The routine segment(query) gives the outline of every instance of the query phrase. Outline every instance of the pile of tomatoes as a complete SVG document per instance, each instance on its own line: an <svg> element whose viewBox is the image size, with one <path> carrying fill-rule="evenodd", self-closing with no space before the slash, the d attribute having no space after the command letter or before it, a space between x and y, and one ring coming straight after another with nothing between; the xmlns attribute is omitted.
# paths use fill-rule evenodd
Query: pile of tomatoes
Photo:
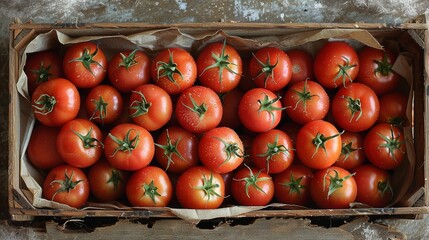
<svg viewBox="0 0 429 240"><path fill-rule="evenodd" d="M77 43L56 51L46 51L29 54L24 70L27 76L33 114L37 120L28 145L27 156L32 164L46 174L43 187L43 198L78 208L84 207L88 201L107 203L121 201L131 206L148 207L178 206L195 209L213 209L227 204L261 206L274 202L322 208L349 208L351 203L358 202L375 207L383 207L392 202L395 193L390 184L391 172L403 162L406 152L402 127L406 125L407 96L400 76L391 69L397 55L388 49L381 50L365 47L357 51L345 41L326 42L314 56L302 49L282 50L275 47L264 47L249 53L240 53L225 41L206 44L201 51L192 54L181 48L168 48L158 51L151 57L138 49L117 52L108 60L100 46L92 42Z"/></svg>

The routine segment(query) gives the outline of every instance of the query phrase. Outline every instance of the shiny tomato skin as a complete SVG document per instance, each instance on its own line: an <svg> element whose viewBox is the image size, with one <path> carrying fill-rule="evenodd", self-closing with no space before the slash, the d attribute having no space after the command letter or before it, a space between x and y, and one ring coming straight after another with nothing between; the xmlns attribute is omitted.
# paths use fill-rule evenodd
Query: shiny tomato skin
<svg viewBox="0 0 429 240"><path fill-rule="evenodd" d="M281 203L299 205L304 206L308 206L311 200L310 193L310 183L313 176L313 172L308 168L303 165L297 164L293 164L285 170L279 173L274 176L275 196L276 200Z"/></svg>
<svg viewBox="0 0 429 240"><path fill-rule="evenodd" d="M233 89L233 90L223 94L220 96L222 104L223 112L221 121L219 125L219 126L228 127L234 129L238 129L241 125L241 124L238 113L239 105L241 99L244 94L240 89L237 88Z"/></svg>
<svg viewBox="0 0 429 240"><path fill-rule="evenodd" d="M231 185L231 190L232 196L235 201L238 205L249 206L264 206L268 204L273 199L274 195L274 184L272 179L270 175L261 170L254 168L250 168L244 167L239 169L238 169L234 175ZM246 186L245 178L250 178L257 179L255 184L253 184ZM247 189L248 194L246 194L246 187Z"/></svg>
<svg viewBox="0 0 429 240"><path fill-rule="evenodd" d="M130 92L140 85L149 83L151 79L150 70L151 61L149 57L143 52L138 50L129 51L125 51L117 52L109 62L108 65L108 72L107 72L110 83L119 91L123 93Z"/></svg>
<svg viewBox="0 0 429 240"><path fill-rule="evenodd" d="M311 54L306 51L302 49L293 49L286 51L286 54L290 57L291 64L292 76L289 84L291 84L308 79L312 79L314 78L313 69L313 58Z"/></svg>
<svg viewBox="0 0 429 240"><path fill-rule="evenodd" d="M340 156L334 164L334 165L345 169L350 171L355 168L363 164L366 160L365 155L363 149L363 134L360 132L350 132L346 131L341 135L342 145L342 150Z"/></svg>
<svg viewBox="0 0 429 240"><path fill-rule="evenodd" d="M80 95L74 84L67 80L62 78L56 78L41 84L36 88L32 96L32 108L36 119L46 126L60 126L76 117L79 111L80 105Z"/></svg>
<svg viewBox="0 0 429 240"><path fill-rule="evenodd" d="M392 92L384 95L379 99L380 109L379 116L377 122L380 123L385 123L392 124L398 127L403 127L409 125L408 119L407 118L406 113L408 102L408 98L405 94Z"/></svg>
<svg viewBox="0 0 429 240"><path fill-rule="evenodd" d="M118 120L121 116L123 109L124 105L124 101L122 96L120 92L110 85L101 84L91 88L85 100L85 105L86 111L91 121L102 125L107 124L111 124Z"/></svg>
<svg viewBox="0 0 429 240"><path fill-rule="evenodd" d="M63 68L65 76L68 79L79 88L91 88L101 83L104 79L106 75L107 67L107 60L104 54L102 49L96 44L91 42L82 42L74 44L67 48L63 60Z"/></svg>
<svg viewBox="0 0 429 240"><path fill-rule="evenodd" d="M132 206L143 207L166 207L169 203L172 198L173 194L173 189L172 184L166 172L160 168L155 166L147 166L133 173L127 183L126 188L126 194L128 199Z"/></svg>

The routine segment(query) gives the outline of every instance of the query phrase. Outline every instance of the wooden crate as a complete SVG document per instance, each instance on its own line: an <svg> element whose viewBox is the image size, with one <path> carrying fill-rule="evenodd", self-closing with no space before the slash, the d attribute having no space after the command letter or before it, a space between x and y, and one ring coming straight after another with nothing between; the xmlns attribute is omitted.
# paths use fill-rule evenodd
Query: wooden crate
<svg viewBox="0 0 429 240"><path fill-rule="evenodd" d="M128 35L150 30L170 28L178 28L182 32L188 34L194 34L209 30L213 31L221 29L229 35L244 37L267 36L278 36L308 31L327 29L365 29L375 36L382 34L398 39L401 47L412 54L414 104L414 146L416 158L414 178L412 186L402 200L395 207L379 208L323 209L291 209L271 208L261 209L233 216L237 218L248 217L303 217L326 216L392 215L416 215L429 213L428 179L429 165L426 160L429 155L429 150L426 146L429 140L428 122L429 68L429 36L426 24L418 23L411 23L394 26L388 26L384 24L349 24L313 23L299 24L293 23L285 24L249 23L209 23L163 24L128 23L58 24L34 24L12 23L10 27L10 66L9 89L10 94L9 117L9 211L13 220L24 220L36 216L47 216L67 218L100 217L143 218L168 218L177 217L169 208L125 209L108 209L88 208L80 210L48 209L39 209L32 206L28 192L23 186L20 174L20 155L22 151L20 144L25 133L20 127L21 113L20 105L23 99L17 91L16 85L20 72L19 68L24 48L38 35L55 29L73 37L85 36L122 35Z"/></svg>

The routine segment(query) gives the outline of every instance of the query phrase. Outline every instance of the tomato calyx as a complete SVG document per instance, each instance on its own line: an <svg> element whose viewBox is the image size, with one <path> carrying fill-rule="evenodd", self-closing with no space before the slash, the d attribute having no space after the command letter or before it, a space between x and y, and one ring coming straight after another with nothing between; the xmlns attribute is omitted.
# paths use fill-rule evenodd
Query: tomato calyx
<svg viewBox="0 0 429 240"><path fill-rule="evenodd" d="M295 178L293 174L290 174L290 177L289 182L286 182L280 183L280 185L285 187L289 187L289 194L298 193L296 194L300 195L302 190L305 189L305 186L301 185L301 180L302 182L303 177L296 179Z"/></svg>
<svg viewBox="0 0 429 240"><path fill-rule="evenodd" d="M290 153L289 154L290 149L288 149L283 145L278 145L278 135L277 133L275 139L273 143L268 143L267 146L267 150L266 152L261 154L257 154L257 156L261 157L265 157L266 163L266 171L268 174L269 170L269 167L271 158L275 155L280 154L285 154L289 155Z"/></svg>
<svg viewBox="0 0 429 240"><path fill-rule="evenodd" d="M136 129L130 129L126 134L123 140L120 139L110 133L108 135L114 142L118 144L118 146L114 151L112 155L113 157L118 151L127 152L132 152L137 146L139 142L139 138L140 132L138 132L136 136L132 139L130 139L130 132Z"/></svg>
<svg viewBox="0 0 429 240"><path fill-rule="evenodd" d="M47 94L41 94L38 99L33 102L36 103L32 106L35 108L35 113L43 115L46 115L52 112L57 102L55 96L51 96Z"/></svg>
<svg viewBox="0 0 429 240"><path fill-rule="evenodd" d="M102 123L103 126L104 124L104 119L106 118L107 114L107 110L108 102L104 101L104 100L101 95L98 100L95 99L91 99L91 103L92 101L95 105L95 109L91 117L90 116L90 120L97 119L101 119ZM97 117L96 115L97 111L99 113Z"/></svg>
<svg viewBox="0 0 429 240"><path fill-rule="evenodd" d="M192 97L193 96L189 95L190 101L191 99L192 107L188 106L182 102L182 105L188 109L195 113L199 116L200 120L203 118L208 109L207 105L204 102L200 105L198 105Z"/></svg>
<svg viewBox="0 0 429 240"><path fill-rule="evenodd" d="M75 131L73 131L80 139L82 142L85 149L88 149L93 148L99 146L104 147L103 143L99 140L95 138L91 137L91 134L93 130L92 126L86 135L84 135L79 133Z"/></svg>
<svg viewBox="0 0 429 240"><path fill-rule="evenodd" d="M374 75L378 75L376 74L379 73L384 76L388 76L392 71L392 63L391 65L388 61L387 55L385 52L381 61L376 60L372 60L377 64L377 68L374 71Z"/></svg>
<svg viewBox="0 0 429 240"><path fill-rule="evenodd" d="M158 61L156 64L157 68L157 80L163 77L167 77L168 80L173 83L177 86L180 87L176 80L174 79L173 75L175 74L179 74L179 75L183 80L183 76L182 73L178 70L177 65L173 60L173 53L168 48L169 54L169 62ZM161 74L159 73L162 71L163 71Z"/></svg>
<svg viewBox="0 0 429 240"><path fill-rule="evenodd" d="M45 67L43 62L42 61L40 68L36 70L32 70L31 72L36 75L37 75L36 83L39 84L43 82L46 82L51 75L52 77L52 73L50 71L51 66L50 65L46 67Z"/></svg>
<svg viewBox="0 0 429 240"><path fill-rule="evenodd" d="M164 150L164 156L168 157L167 158L167 165L165 170L166 172L169 168L171 163L175 164L172 158L172 157L174 154L180 158L182 160L186 162L188 162L181 154L178 150L178 145L181 139L181 137L179 137L174 143L171 139L169 135L168 128L166 131L166 138L167 142L166 145L158 144L159 143L154 143L155 146L159 147Z"/></svg>
<svg viewBox="0 0 429 240"><path fill-rule="evenodd" d="M245 183L245 189L246 195L249 199L250 197L248 190L249 192L249 187L252 186L254 187L265 194L267 194L264 190L257 185L257 183L261 181L265 181L271 179L270 177L259 177L259 176L263 169L259 170L256 175L254 174L253 173L251 169L246 165L244 166L249 169L249 177L247 177L239 179L232 179L235 181L244 181Z"/></svg>
<svg viewBox="0 0 429 240"><path fill-rule="evenodd" d="M123 180L119 171L115 170L112 170L111 175L107 182L105 183L113 183L114 187L114 189L117 189L119 185Z"/></svg>
<svg viewBox="0 0 429 240"><path fill-rule="evenodd" d="M64 180L55 180L51 181L50 185L52 186L55 183L59 184L60 186L55 192L51 200L53 201L58 193L64 192L68 192L68 194L71 190L75 189L78 184L84 181L84 180L73 181L74 172L73 170L70 176L68 176L67 171L68 170L65 170L64 175L65 176Z"/></svg>
<svg viewBox="0 0 429 240"><path fill-rule="evenodd" d="M346 161L352 152L362 149L360 148L353 148L352 146L352 142L350 142L346 144L344 142L342 145L341 154L345 156L343 161Z"/></svg>
<svg viewBox="0 0 429 240"><path fill-rule="evenodd" d="M316 94L311 95L311 92L309 91L307 91L307 80L306 78L302 92L294 90L291 90L298 95L299 99L296 103L294 109L295 111L297 108L299 103L302 103L303 105L304 112L308 112L306 110L306 105L307 101L311 100L311 98L317 96L318 98L318 95Z"/></svg>
<svg viewBox="0 0 429 240"><path fill-rule="evenodd" d="M316 148L311 158L313 158L319 149L320 148L322 148L326 154L325 142L336 137L340 136L344 131L342 132L331 136L325 137L323 133L322 135L319 131L316 135L312 142L316 147Z"/></svg>
<svg viewBox="0 0 429 240"><path fill-rule="evenodd" d="M342 187L343 187L343 182L351 177L355 175L355 173L348 175L342 178L339 177L339 173L335 170L331 170L335 172L335 175L333 176L329 175L329 171L332 171L330 170L327 172L326 173L323 182L323 189L327 188L326 187L326 179L328 175L329 177L330 182L329 184L329 188L327 196L327 198L328 200L330 195L331 196L334 192Z"/></svg>
<svg viewBox="0 0 429 240"><path fill-rule="evenodd" d="M144 95L139 91L133 91L133 93L140 95L141 101L137 101L136 99L133 103L132 102L129 108L135 110L135 112L129 116L132 118L137 117L148 113L149 111L150 106L151 108L152 103L147 101Z"/></svg>
<svg viewBox="0 0 429 240"><path fill-rule="evenodd" d="M213 182L213 174L211 171L210 177L211 178L207 179L204 173L203 176L203 185L194 187L194 189L199 190L203 190L205 194L206 197L207 195L207 201L210 201L210 198L213 196L222 197L220 194L215 191L215 189L220 187L220 185L216 183L215 185Z"/></svg>
<svg viewBox="0 0 429 240"><path fill-rule="evenodd" d="M268 87L267 86L268 78L272 77L271 78L273 82L275 82L274 75L274 70L277 66L279 61L278 56L275 63L276 64L270 64L270 55L271 54L267 53L267 61L268 62L264 63L255 56L253 52L252 54L253 56L257 62L261 65L261 69L253 80L257 78L263 74L265 74L264 84L264 88Z"/></svg>
<svg viewBox="0 0 429 240"><path fill-rule="evenodd" d="M388 148L389 154L393 159L396 163L396 157L394 153L395 150L401 151L402 152L400 148L401 148L402 141L399 141L400 135L399 133L395 139L395 137L392 126L390 126L390 128L391 136L389 137L383 135L377 132L376 133L377 135L385 141L385 143L378 146L378 148L383 148L381 147Z"/></svg>
<svg viewBox="0 0 429 240"><path fill-rule="evenodd" d="M128 56L126 56L122 53L120 53L120 55L122 60L120 64L119 63L118 68L120 67L124 67L127 70L131 67L137 64L138 62L136 60L136 56L135 56L138 49L134 49Z"/></svg>
<svg viewBox="0 0 429 240"><path fill-rule="evenodd" d="M99 50L98 45L93 53L92 53L86 48L84 48L82 52L82 56L78 58L70 60L69 63L74 62L81 62L85 68L86 69L93 75L95 75L94 74L90 67L92 65L90 64L95 64L101 67L103 66L98 62L93 59L97 54Z"/></svg>
<svg viewBox="0 0 429 240"><path fill-rule="evenodd" d="M158 191L158 186L157 188L154 184L154 182L153 180L148 184L144 183L143 188L144 188L144 192L143 196L148 195L150 197L154 204L156 204L156 196L161 196Z"/></svg>
<svg viewBox="0 0 429 240"><path fill-rule="evenodd" d="M232 157L236 157L241 158L245 157L245 155L242 149L241 150L236 142L230 143L229 143L218 137L212 137L220 141L224 144L224 149L223 149L227 156L225 160L220 164L218 165L220 166L229 161Z"/></svg>
<svg viewBox="0 0 429 240"><path fill-rule="evenodd" d="M260 106L258 110L258 114L263 111L267 111L271 116L272 124L274 124L274 115L273 111L277 111L275 110L281 111L285 109L286 108L281 108L273 106L273 104L281 99L281 96L277 96L276 98L270 100L267 94L265 93L263 94L265 95L264 97L261 101L261 99L257 100Z"/></svg>
<svg viewBox="0 0 429 240"><path fill-rule="evenodd" d="M354 99L348 96L342 96L342 98L344 98L347 100L348 104L348 109L350 110L351 114L350 122L352 122L353 119L356 113L359 112L359 113L355 121L358 121L362 115L363 114L362 109L362 107L361 102L359 98L358 99Z"/></svg>
<svg viewBox="0 0 429 240"><path fill-rule="evenodd" d="M393 188L391 186L389 181L387 179L386 181L382 181L378 182L377 187L378 191L380 192L382 197L386 194L388 193L386 192L390 192L391 196L390 196L392 199L393 195Z"/></svg>
<svg viewBox="0 0 429 240"><path fill-rule="evenodd" d="M402 118L404 117L393 117L388 119L388 123L396 127L401 127L406 125L406 119Z"/></svg>
<svg viewBox="0 0 429 240"><path fill-rule="evenodd" d="M346 87L346 83L347 79L351 82L353 81L347 71L357 66L356 64L352 65L350 65L350 60L344 56L342 57L345 62L345 64L343 65L338 65L339 69L338 73L337 74L334 79L334 86L337 87L337 80L341 78L342 80L343 86Z"/></svg>

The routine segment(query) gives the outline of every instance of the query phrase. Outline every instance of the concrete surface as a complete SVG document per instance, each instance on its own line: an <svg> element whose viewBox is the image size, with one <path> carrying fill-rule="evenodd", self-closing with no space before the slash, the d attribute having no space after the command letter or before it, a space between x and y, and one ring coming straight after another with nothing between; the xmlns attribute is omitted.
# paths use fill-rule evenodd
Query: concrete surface
<svg viewBox="0 0 429 240"><path fill-rule="evenodd" d="M242 22L349 22L381 22L389 24L399 24L424 13L429 8L429 0L358 0L346 1L328 0L324 1L318 0L303 1L299 0L251 0L247 1L241 0L206 1L202 0L149 1L139 0L133 1L111 0L17 0L0 0L0 132L0 183L0 219L4 220L8 219L7 210L7 143L7 118L8 94L7 90L8 78L8 44L9 24L15 16L24 22L28 21L44 23L51 22L124 22L135 21L155 23L235 21ZM392 225L412 234L428 237L426 227L428 222L426 218L422 221L388 221ZM4 224L0 224L0 236L5 236L11 234L12 239L30 238L31 234L24 228L25 233L12 231ZM418 234L411 229L420 227Z"/></svg>

